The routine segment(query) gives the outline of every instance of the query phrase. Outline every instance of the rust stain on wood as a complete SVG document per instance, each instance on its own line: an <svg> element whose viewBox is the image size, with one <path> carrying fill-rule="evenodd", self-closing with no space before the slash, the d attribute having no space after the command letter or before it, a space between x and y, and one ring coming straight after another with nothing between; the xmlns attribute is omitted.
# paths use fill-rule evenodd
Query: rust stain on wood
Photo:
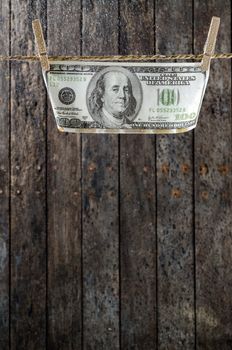
<svg viewBox="0 0 232 350"><path fill-rule="evenodd" d="M199 172L201 176L205 176L208 172L208 168L207 164L201 164L199 168Z"/></svg>
<svg viewBox="0 0 232 350"><path fill-rule="evenodd" d="M170 168L169 164L162 164L161 169L162 173L166 175L168 175Z"/></svg>
<svg viewBox="0 0 232 350"><path fill-rule="evenodd" d="M225 165L220 165L218 166L218 170L220 173L220 174L225 176L226 175L229 173L229 166L224 164Z"/></svg>
<svg viewBox="0 0 232 350"><path fill-rule="evenodd" d="M181 190L177 188L173 188L175 189L172 189L171 194L172 197L176 198L180 198L182 194Z"/></svg>
<svg viewBox="0 0 232 350"><path fill-rule="evenodd" d="M190 167L190 165L185 163L181 165L181 170L183 174L185 174L189 173Z"/></svg>

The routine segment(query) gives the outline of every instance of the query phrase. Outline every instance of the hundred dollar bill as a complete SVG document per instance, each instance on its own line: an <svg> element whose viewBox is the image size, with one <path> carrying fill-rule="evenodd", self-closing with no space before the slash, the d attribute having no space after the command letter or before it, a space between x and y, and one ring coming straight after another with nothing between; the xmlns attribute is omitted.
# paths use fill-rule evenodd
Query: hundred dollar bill
<svg viewBox="0 0 232 350"><path fill-rule="evenodd" d="M98 62L58 61L52 61L50 65L50 70L43 74L58 128L65 132L98 132L129 133L175 133L188 131L196 127L197 122L210 71L202 72L200 63L150 63Z"/></svg>

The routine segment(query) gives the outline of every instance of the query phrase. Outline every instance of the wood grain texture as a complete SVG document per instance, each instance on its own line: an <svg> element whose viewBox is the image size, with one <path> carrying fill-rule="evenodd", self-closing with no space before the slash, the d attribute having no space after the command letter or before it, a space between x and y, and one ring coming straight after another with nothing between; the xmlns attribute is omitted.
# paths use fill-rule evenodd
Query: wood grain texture
<svg viewBox="0 0 232 350"><path fill-rule="evenodd" d="M157 309L156 300L156 173L155 150L155 135L120 135L120 208L121 274L121 349L128 349L151 350L156 349L156 313ZM154 54L154 8L153 1L120 1L120 54Z"/></svg>
<svg viewBox="0 0 232 350"><path fill-rule="evenodd" d="M119 241L118 233L119 227L118 220L118 135L82 135L83 187L83 300L83 325L84 329L83 340L83 348L87 350L104 349L119 349ZM82 55L93 54L117 54L118 38L118 1L114 0L90 1L83 0L83 25L82 30L83 48Z"/></svg>
<svg viewBox="0 0 232 350"><path fill-rule="evenodd" d="M39 65L35 63L16 62L11 65L11 184L11 313L11 349L44 349L46 342L46 229L45 172L46 168L45 159L45 91ZM46 27L44 12L44 2L36 3L27 0L22 3L14 0L11 3L11 51L13 55L19 53L30 56L33 52L33 37L31 21L38 16Z"/></svg>
<svg viewBox="0 0 232 350"><path fill-rule="evenodd" d="M231 296L232 284L232 190L232 161L231 104L231 61L212 61L209 81L195 137L195 165L196 216L195 220L196 232L196 270L197 284L196 294L197 328L197 349L232 349L232 300ZM195 1L195 51L199 52L204 45L212 15L222 18L215 51L222 52L231 52L231 5L230 1L219 2L220 1Z"/></svg>
<svg viewBox="0 0 232 350"><path fill-rule="evenodd" d="M228 350L232 348L232 140L231 99L231 60L212 60L211 73L197 127L194 131L179 135L82 135L59 132L46 93L39 63L13 62L0 64L0 307L0 350L14 349L21 350L74 350L141 350L168 349ZM0 54L32 54L36 52L31 24L34 18L41 19L50 55L133 54L162 54L202 52L212 15L222 17L216 48L216 52L231 52L231 2L215 0L165 0L59 0L55 1L5 0L0 7Z"/></svg>
<svg viewBox="0 0 232 350"><path fill-rule="evenodd" d="M48 349L80 349L82 342L82 291L81 258L81 150L80 135L67 133L60 133L56 126L55 119L49 104L48 121L48 153L47 157L48 181L48 301ZM48 1L48 33L47 37L49 54L67 54L76 55L80 53L80 33L81 1L56 1L54 6L54 1Z"/></svg>
<svg viewBox="0 0 232 350"><path fill-rule="evenodd" d="M9 345L9 237L10 233L9 216L10 216L9 209L9 191L10 171L9 158L10 154L9 143L9 129L10 125L9 104L9 68L9 63L1 63L0 68L0 146L0 348L7 350ZM0 41L1 53L6 55L9 54L9 32L10 24L9 7L8 2L3 5L0 15Z"/></svg>
<svg viewBox="0 0 232 350"><path fill-rule="evenodd" d="M195 340L194 291L194 258L193 239L194 235L193 220L193 161L192 148L193 132L176 135L157 135L157 224L158 246L158 310L159 314L158 323L159 349L194 349ZM162 1L156 0L156 43L157 53L168 54L192 52L192 2L183 0L177 1Z"/></svg>

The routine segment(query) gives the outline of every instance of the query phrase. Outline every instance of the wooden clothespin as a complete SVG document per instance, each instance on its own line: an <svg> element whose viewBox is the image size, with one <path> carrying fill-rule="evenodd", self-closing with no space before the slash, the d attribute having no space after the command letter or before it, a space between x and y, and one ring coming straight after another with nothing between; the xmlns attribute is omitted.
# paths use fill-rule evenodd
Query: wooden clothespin
<svg viewBox="0 0 232 350"><path fill-rule="evenodd" d="M202 71L206 71L209 69L212 56L214 52L217 36L220 23L220 18L218 17L212 17L212 18L208 34L207 39L205 44L204 49L203 57L201 63L201 67Z"/></svg>
<svg viewBox="0 0 232 350"><path fill-rule="evenodd" d="M41 23L39 19L37 19L32 22L32 24L33 30L39 53L39 56L42 68L44 71L48 71L50 68L46 47L46 46L43 34L42 29Z"/></svg>

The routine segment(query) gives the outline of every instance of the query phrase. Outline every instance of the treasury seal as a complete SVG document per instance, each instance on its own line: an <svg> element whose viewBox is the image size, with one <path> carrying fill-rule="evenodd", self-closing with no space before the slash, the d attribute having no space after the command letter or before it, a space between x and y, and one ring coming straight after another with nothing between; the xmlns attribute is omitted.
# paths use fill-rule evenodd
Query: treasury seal
<svg viewBox="0 0 232 350"><path fill-rule="evenodd" d="M75 100L76 96L74 90L68 87L65 87L60 90L58 95L59 99L62 103L67 105L72 104Z"/></svg>

